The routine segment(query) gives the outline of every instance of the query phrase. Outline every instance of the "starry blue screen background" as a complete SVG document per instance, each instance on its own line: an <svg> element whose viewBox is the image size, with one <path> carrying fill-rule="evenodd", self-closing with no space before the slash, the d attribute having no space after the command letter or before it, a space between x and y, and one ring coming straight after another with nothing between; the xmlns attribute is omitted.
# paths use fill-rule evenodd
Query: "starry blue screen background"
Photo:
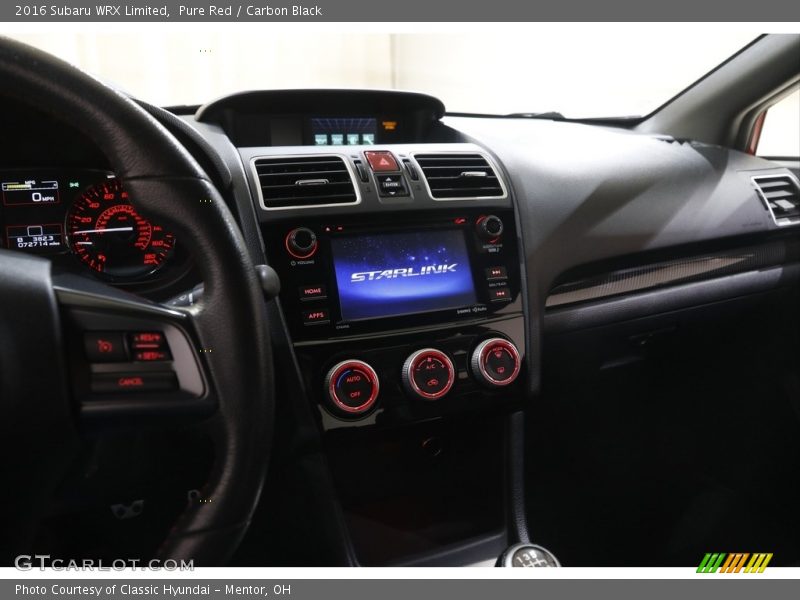
<svg viewBox="0 0 800 600"><path fill-rule="evenodd" d="M459 230L407 232L372 235L338 236L331 239L342 317L346 321L394 316L465 307L476 303L476 295L463 232ZM455 272L357 282L350 281L353 273L402 269L414 267L417 273L423 267L456 263Z"/></svg>

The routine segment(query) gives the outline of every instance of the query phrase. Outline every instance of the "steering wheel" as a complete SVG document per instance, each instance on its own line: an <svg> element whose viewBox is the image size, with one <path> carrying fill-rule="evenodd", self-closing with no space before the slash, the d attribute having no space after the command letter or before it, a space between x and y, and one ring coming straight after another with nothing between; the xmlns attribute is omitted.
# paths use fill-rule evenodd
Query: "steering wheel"
<svg viewBox="0 0 800 600"><path fill-rule="evenodd" d="M87 278L57 274L45 258L0 249L0 416L3 498L0 502L0 545L6 565L17 555L30 553L36 527L81 446L81 437L87 428L142 427L207 420L215 445L215 458L201 495L210 501L187 508L175 522L157 552L158 559L194 560L195 565L220 566L232 555L247 528L259 498L265 474L272 433L273 379L265 303L259 280L233 216L203 170L167 130L130 99L65 62L19 42L0 38L0 93L69 123L92 139L107 158L139 213L168 227L191 252L203 276L205 290L202 300L191 308L177 309L154 303ZM141 331L167 342L172 358L159 366L109 363L95 364L82 352L87 339L104 331L129 336Z"/></svg>

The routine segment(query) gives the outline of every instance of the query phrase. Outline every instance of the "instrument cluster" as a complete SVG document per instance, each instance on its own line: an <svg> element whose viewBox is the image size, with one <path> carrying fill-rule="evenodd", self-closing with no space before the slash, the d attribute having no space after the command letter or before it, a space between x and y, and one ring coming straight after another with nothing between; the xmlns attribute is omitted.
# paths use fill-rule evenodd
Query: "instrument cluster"
<svg viewBox="0 0 800 600"><path fill-rule="evenodd" d="M159 224L151 222L138 213L121 181L110 172L90 169L16 169L0 170L0 244L3 248L45 256L62 265L72 265L85 270L110 283L121 284L151 281L158 278L168 266L176 266L176 240L173 234Z"/></svg>

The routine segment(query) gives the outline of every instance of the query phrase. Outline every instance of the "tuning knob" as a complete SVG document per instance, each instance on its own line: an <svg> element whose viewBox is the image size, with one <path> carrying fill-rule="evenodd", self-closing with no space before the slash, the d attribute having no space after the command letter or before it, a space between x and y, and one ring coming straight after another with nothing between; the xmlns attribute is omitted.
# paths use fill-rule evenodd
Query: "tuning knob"
<svg viewBox="0 0 800 600"><path fill-rule="evenodd" d="M455 370L452 362L446 354L433 348L425 348L410 355L404 363L401 377L404 388L411 396L430 401L437 400L445 396L453 386L455 379Z"/></svg>
<svg viewBox="0 0 800 600"><path fill-rule="evenodd" d="M489 242L493 242L499 239L502 235L504 229L503 222L498 216L495 215L481 216L476 223L476 228L478 236L483 240Z"/></svg>
<svg viewBox="0 0 800 600"><path fill-rule="evenodd" d="M345 360L332 367L325 378L324 392L335 409L352 416L362 415L370 410L376 402L379 392L379 381L376 371L368 364L359 360Z"/></svg>
<svg viewBox="0 0 800 600"><path fill-rule="evenodd" d="M510 385L518 377L521 367L521 361L519 353L514 344L502 338L491 338L480 343L476 348L471 356L470 365L473 376L482 384L487 387L496 388Z"/></svg>
<svg viewBox="0 0 800 600"><path fill-rule="evenodd" d="M292 230L288 233L285 239L285 246L288 253L296 259L307 259L314 255L318 247L318 241L316 235L311 229L304 227L300 227Z"/></svg>

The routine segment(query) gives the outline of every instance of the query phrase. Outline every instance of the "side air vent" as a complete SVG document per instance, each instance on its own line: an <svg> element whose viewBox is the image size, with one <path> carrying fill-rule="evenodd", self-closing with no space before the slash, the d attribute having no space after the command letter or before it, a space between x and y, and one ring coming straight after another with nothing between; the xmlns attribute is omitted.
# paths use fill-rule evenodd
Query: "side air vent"
<svg viewBox="0 0 800 600"><path fill-rule="evenodd" d="M761 198L770 212L776 224L780 226L784 226L800 224L800 186L793 177L787 175L783 176L774 176L752 177L753 181Z"/></svg>
<svg viewBox="0 0 800 600"><path fill-rule="evenodd" d="M506 195L502 184L494 170L485 157L479 154L458 153L448 154L416 154L414 157L421 169L426 180L432 197L438 200L493 198L503 197Z"/></svg>
<svg viewBox="0 0 800 600"><path fill-rule="evenodd" d="M287 156L264 158L256 158L252 164L259 182L262 204L267 209L281 209L358 203L359 199L350 170L342 157L333 155L315 155L311 156Z"/></svg>

